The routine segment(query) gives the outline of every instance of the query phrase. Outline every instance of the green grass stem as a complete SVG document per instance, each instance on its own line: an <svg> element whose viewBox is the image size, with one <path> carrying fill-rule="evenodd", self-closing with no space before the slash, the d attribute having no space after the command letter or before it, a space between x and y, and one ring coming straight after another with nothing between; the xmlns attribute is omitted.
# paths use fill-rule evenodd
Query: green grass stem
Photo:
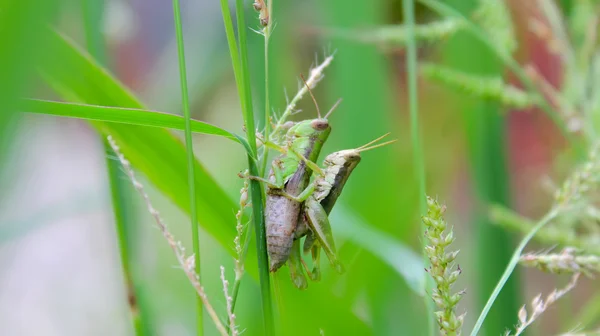
<svg viewBox="0 0 600 336"><path fill-rule="evenodd" d="M558 209L554 208L545 215L527 235L523 238L514 252L512 257L503 274L479 316L470 334L472 336L477 336L490 310L499 294L510 277L515 268L518 264L522 253L524 249L531 239L535 236L537 232L554 219L558 214Z"/></svg>
<svg viewBox="0 0 600 336"><path fill-rule="evenodd" d="M263 193L261 185L257 180L251 180L250 184L255 232L256 236L261 296L265 334L269 336L274 334L273 323L273 315L270 280L266 240L266 232L264 212ZM247 29L244 12L243 0L236 0L236 13L239 43L241 66L240 70L244 93L243 97L245 101L245 117L246 129L248 141L254 153L257 153L255 128L249 70L248 63ZM256 176L260 175L256 160L248 156L249 171L250 175Z"/></svg>
<svg viewBox="0 0 600 336"><path fill-rule="evenodd" d="M425 215L427 211L426 188L424 158L419 124L418 105L418 74L417 47L415 39L415 31L414 0L403 0L402 5L405 20L405 24L407 35L406 61L407 71L408 101L410 117L410 125L413 156L413 167L418 186L419 210L420 217ZM429 335L435 335L435 307L433 301L428 295L424 295L425 304L427 312L427 329ZM423 282L428 289L433 288L432 280L429 274L425 272L424 275L427 279ZM424 250L428 243L422 238L423 257L427 264L428 257ZM422 231L425 232L426 228L423 224Z"/></svg>
<svg viewBox="0 0 600 336"><path fill-rule="evenodd" d="M269 141L270 128L271 124L270 120L271 114L269 86L269 43L272 30L272 25L274 17L273 8L272 6L273 0L268 0L268 9L269 17L267 26L263 28L264 42L264 60L265 92L265 98L264 133L265 141ZM264 149L260 170L262 176L266 170L267 163L268 159L268 151L266 147Z"/></svg>
<svg viewBox="0 0 600 336"><path fill-rule="evenodd" d="M194 166L195 158L193 150L193 144L190 118L191 120L187 83L185 56L180 6L178 0L172 0L177 44L181 91L183 113L185 121L185 138L188 169L188 177L191 225L192 229L192 237L195 266L195 272L200 278L201 274L200 263L199 230L197 216L195 185L195 164ZM203 306L201 298L197 295L197 335L203 335Z"/></svg>
<svg viewBox="0 0 600 336"><path fill-rule="evenodd" d="M250 175L259 176L259 171L256 160L257 154L255 127L248 64L246 27L243 4L243 0L236 0L236 13L239 42L236 41L232 20L227 0L221 0L220 2L233 69L244 120L247 138L251 152L247 156ZM270 278L266 245L266 232L265 227L263 193L259 181L250 180L250 194L257 245L257 257L259 273L264 330L265 335L273 335L273 314L270 283Z"/></svg>

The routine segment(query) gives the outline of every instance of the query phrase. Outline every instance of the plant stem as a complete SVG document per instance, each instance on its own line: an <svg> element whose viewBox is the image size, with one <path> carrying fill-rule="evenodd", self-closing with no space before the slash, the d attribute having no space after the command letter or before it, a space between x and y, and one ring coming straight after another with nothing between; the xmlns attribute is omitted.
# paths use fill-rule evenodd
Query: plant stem
<svg viewBox="0 0 600 336"><path fill-rule="evenodd" d="M415 38L414 0L403 0L403 11L405 19L405 24L407 36L407 47L406 51L407 63L406 62L407 70L408 100L410 116L411 138L413 154L413 168L416 175L418 186L419 210L420 216L426 215L427 210L426 187L423 152L419 124L418 108L417 49ZM435 309L433 300L427 295L424 295L425 305L427 312L428 335L435 335ZM424 283L427 288L433 288L433 281L427 272L424 272L425 279ZM422 240L423 257L427 265L428 259L425 249L427 242ZM425 225L422 225L423 234L426 229Z"/></svg>
<svg viewBox="0 0 600 336"><path fill-rule="evenodd" d="M470 335L473 336L477 336L490 309L514 270L520 259L522 253L525 247L538 231L555 218L559 212L557 208L554 208L548 212L525 237L521 241L514 253L502 276L488 300L481 313Z"/></svg>
<svg viewBox="0 0 600 336"><path fill-rule="evenodd" d="M106 141L102 140L105 152L107 156L106 161L106 168L109 181L111 197L111 201L115 222L115 228L117 235L121 265L127 296L127 300L135 333L136 336L145 335L144 330L151 330L142 323L140 312L138 293L136 292L131 270L130 257L130 246L127 233L127 223L134 223L131 217L133 212L129 210L130 200L127 184L123 181L119 163L113 160L114 152ZM103 0L84 0L82 4L86 41L86 47L88 51L100 64L107 65L107 58L106 50L101 32L102 16L104 12L104 5Z"/></svg>
<svg viewBox="0 0 600 336"><path fill-rule="evenodd" d="M274 15L273 16L272 5L273 0L268 0L268 10L269 15L268 22L267 26L263 29L264 39L264 54L265 88L265 114L264 116L265 128L264 132L265 142L269 142L270 124L270 106L269 83L269 44L271 33L272 24ZM268 150L265 146L262 159L260 169L261 176L265 174L268 158Z"/></svg>
<svg viewBox="0 0 600 336"><path fill-rule="evenodd" d="M263 193L260 182L251 179L250 184L253 214L253 218L255 222L255 230L257 246L257 254L263 312L263 319L265 330L265 335L273 335L273 315L267 250L266 241L266 233L264 212ZM241 82L243 85L243 95L245 102L245 118L247 137L253 152L257 154L252 98L250 82L250 74L248 66L248 59L246 26L244 13L243 0L236 0L236 11L241 67ZM259 171L256 160L248 156L249 174L255 176L259 176Z"/></svg>
<svg viewBox="0 0 600 336"><path fill-rule="evenodd" d="M197 216L196 194L195 187L195 173L194 168L195 158L193 150L190 116L190 111L187 82L185 56L180 7L178 0L172 0L173 11L177 42L181 92L183 113L185 121L185 139L187 156L188 172L188 179L190 206L190 212L194 258L195 272L198 276L199 282L201 278L199 236L199 232ZM203 335L203 305L201 297L197 295L197 335Z"/></svg>
<svg viewBox="0 0 600 336"><path fill-rule="evenodd" d="M257 154L255 128L247 57L246 30L244 15L243 0L236 0L236 8L239 43L239 51L236 41L231 17L227 0L220 0L221 7L230 54L244 119L247 137L251 152L247 157L250 175L259 175L256 160ZM270 287L270 279L266 243L266 235L264 215L264 205L261 185L258 181L250 180L250 193L257 244L257 257L261 290L261 298L265 335L273 335L273 314Z"/></svg>

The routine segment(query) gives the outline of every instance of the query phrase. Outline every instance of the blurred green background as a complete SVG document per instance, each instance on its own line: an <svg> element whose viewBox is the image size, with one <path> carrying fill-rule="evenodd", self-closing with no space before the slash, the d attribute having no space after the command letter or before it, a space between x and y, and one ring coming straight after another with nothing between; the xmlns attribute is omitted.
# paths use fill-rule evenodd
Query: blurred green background
<svg viewBox="0 0 600 336"><path fill-rule="evenodd" d="M194 335L195 294L141 201L117 166L112 185L120 188L126 209L124 233L115 231L109 178L105 162L114 163L114 154L105 151L97 131L108 132L104 126L73 119L15 113L19 98L30 97L108 105L120 104L115 95L99 93L100 84L87 86L88 73L81 72L77 61L53 55L57 38L47 38L51 26L91 53L150 109L181 114L179 78L171 2L155 0L3 0L0 4L0 178L0 335L133 335L117 236L127 243L131 282L138 297L143 335ZM359 42L352 33L403 22L401 0L331 1L274 1L276 26L271 40L270 96L273 109L280 113L299 86L298 77L334 52L334 60L314 93L323 111L341 97L345 100L330 120L333 130L323 153L359 146L389 131L399 142L365 154L331 217L342 260L347 266L347 273L339 276L323 261L324 279L301 292L292 287L286 267L275 276L279 335L427 335L424 301L411 287L422 276L423 265L419 264L421 239L417 185L412 160L407 103L405 48L401 45ZM421 78L418 82L420 115L428 193L447 205L447 221L454 226L462 275L455 289L468 288L458 312L468 311L465 330L469 330L507 264L517 237L493 225L487 218L488 203L501 203L533 218L543 213L551 196L542 187L540 176L556 174L552 163L564 144L559 132L539 110L506 110L492 102L467 97ZM182 7L192 117L242 135L242 120L218 0L183 0ZM212 227L224 237L234 231L238 192L243 183L236 174L247 167L243 147L222 138L195 134L194 147L198 159L225 192L222 203L211 189L199 189L198 197L206 204L199 221L214 221ZM484 46L461 32L443 42L419 44L419 59L439 62L470 73L503 76L506 71ZM518 307L539 292L547 292L557 285L551 277L532 272L517 272L510 280L484 326L488 335L497 335L516 324ZM557 85L561 79L560 62L528 28L528 18L540 14L534 3L507 0L520 46L516 55L521 62L536 64L546 78ZM228 247L201 229L202 282L215 309L224 316L225 306L218 266L225 265L228 278L233 279L232 238ZM154 169L152 178L139 174L153 201L174 234L191 250L188 216L156 183L183 180L184 164L178 170ZM249 272L242 282L236 316L244 335L261 335L262 329L256 259L249 255ZM250 70L256 112L264 110L263 37L249 31ZM571 308L580 306L577 296L545 315L530 334L547 335L565 331L572 318ZM162 143L145 143L157 162L171 162L170 147ZM315 115L313 103L306 96L295 119L311 118ZM478 3L474 0L446 1L468 16ZM424 7L416 6L417 23L426 23L437 18ZM126 140L141 129L121 125L113 130ZM257 16L247 2L249 28L258 29ZM74 86L66 89L55 84L60 76ZM206 335L217 333L205 315ZM328 33L330 27L351 33L343 36ZM183 132L171 131L182 139Z"/></svg>

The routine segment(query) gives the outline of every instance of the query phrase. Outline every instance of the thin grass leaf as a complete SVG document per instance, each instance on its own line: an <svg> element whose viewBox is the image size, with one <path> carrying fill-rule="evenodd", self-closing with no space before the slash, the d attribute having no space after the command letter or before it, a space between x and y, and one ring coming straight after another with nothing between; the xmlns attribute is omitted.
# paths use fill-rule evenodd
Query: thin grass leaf
<svg viewBox="0 0 600 336"><path fill-rule="evenodd" d="M522 240L514 252L512 257L503 274L479 316L470 334L472 336L478 335L483 324L493 304L496 300L502 289L510 277L519 262L522 253L525 247L529 242L537 233L539 231L556 217L558 213L554 208L540 220Z"/></svg>
<svg viewBox="0 0 600 336"><path fill-rule="evenodd" d="M153 127L166 128L178 130L184 130L185 119L178 115L163 112L133 108L128 108L109 106L91 105L79 103L63 102L35 99L27 99L23 100L20 108L22 112L50 115L96 121ZM244 139L237 135L208 123L196 120L191 120L191 132L204 134L221 136L239 143L247 147L248 145Z"/></svg>
<svg viewBox="0 0 600 336"><path fill-rule="evenodd" d="M196 275L200 282L201 276L201 262L199 236L199 231L197 223L197 210L195 206L196 202L195 171L193 146L189 100L189 95L187 85L187 80L184 45L180 5L178 0L172 1L177 44L180 84L185 128L184 132L185 138L187 166L188 189L188 193L190 205L190 214L195 270ZM196 333L200 336L204 335L203 315L204 305L201 294L197 298Z"/></svg>
<svg viewBox="0 0 600 336"><path fill-rule="evenodd" d="M255 125L248 65L248 59L245 18L244 17L243 0L236 0L236 13L239 41L236 43L230 11L226 0L221 0L221 7L232 63L245 124L247 137L251 150L248 156L249 175L258 176L259 170L256 158L256 144ZM263 204L263 191L258 181L252 180L250 184L250 193L257 248L257 260L260 279L262 313L265 335L274 335L273 310L272 306L270 278L267 255L265 221Z"/></svg>
<svg viewBox="0 0 600 336"><path fill-rule="evenodd" d="M418 98L418 69L415 18L414 0L403 0L402 6L405 17L405 21L407 41L407 61L406 66L407 76L408 106L410 117L410 127L413 161L413 167L416 177L418 186L419 214L423 217L427 212L426 185L424 151L421 142L421 133L419 123ZM434 335L435 331L435 308L433 302L428 297L424 297L424 304L426 308L428 332L429 335ZM426 251L428 243L422 240L422 251L424 260L428 260ZM428 275L424 283L428 288L432 288L433 281ZM428 229L423 225L421 227L423 234Z"/></svg>

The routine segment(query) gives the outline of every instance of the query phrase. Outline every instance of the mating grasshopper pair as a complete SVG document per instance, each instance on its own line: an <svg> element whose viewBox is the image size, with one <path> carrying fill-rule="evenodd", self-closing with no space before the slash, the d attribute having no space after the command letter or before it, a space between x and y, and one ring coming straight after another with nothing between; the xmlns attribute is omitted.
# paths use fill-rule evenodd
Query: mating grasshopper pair
<svg viewBox="0 0 600 336"><path fill-rule="evenodd" d="M341 193L344 186L350 175L361 159L360 152L389 144L395 141L390 141L376 145L372 145L390 133L380 137L358 148L339 151L328 155L324 161L324 167L320 168L315 162L318 158L323 145L332 130L327 119L340 102L338 101L325 116L321 117L318 106L315 101L318 115L317 119L300 121L289 128L285 136L285 147L271 142L264 142L265 146L279 151L283 153L272 161L268 179L252 176L246 177L264 182L267 187L266 214L267 246L270 262L270 271L275 272L287 262L294 285L300 289L304 289L308 286L303 267L313 281L320 280L320 249L324 250L333 268L341 274L344 269L338 258L328 216ZM302 258L300 242L302 237L306 237L303 248L304 253L312 252L313 270L309 271ZM311 174L315 178L310 181Z"/></svg>

